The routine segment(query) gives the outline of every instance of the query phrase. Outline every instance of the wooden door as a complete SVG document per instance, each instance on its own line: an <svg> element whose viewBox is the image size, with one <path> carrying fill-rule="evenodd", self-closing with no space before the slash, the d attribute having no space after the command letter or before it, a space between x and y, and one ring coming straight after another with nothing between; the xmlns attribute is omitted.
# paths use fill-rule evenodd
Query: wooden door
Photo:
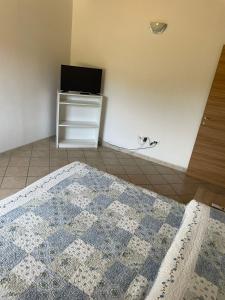
<svg viewBox="0 0 225 300"><path fill-rule="evenodd" d="M187 173L190 175L219 185L225 187L225 47L224 45L222 52L209 96L203 116L193 151Z"/></svg>

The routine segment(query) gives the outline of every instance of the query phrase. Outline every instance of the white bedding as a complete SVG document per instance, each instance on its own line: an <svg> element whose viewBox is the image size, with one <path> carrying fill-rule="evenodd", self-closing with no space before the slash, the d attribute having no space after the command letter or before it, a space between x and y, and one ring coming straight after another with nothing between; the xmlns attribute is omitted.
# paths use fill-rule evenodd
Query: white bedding
<svg viewBox="0 0 225 300"><path fill-rule="evenodd" d="M187 206L186 209L182 224L174 240L163 261L154 284L150 292L146 298L146 300L156 300L160 299L169 300L175 300L183 299L184 295L192 276L200 250L202 243L208 224L207 220L209 219L210 207L192 200Z"/></svg>

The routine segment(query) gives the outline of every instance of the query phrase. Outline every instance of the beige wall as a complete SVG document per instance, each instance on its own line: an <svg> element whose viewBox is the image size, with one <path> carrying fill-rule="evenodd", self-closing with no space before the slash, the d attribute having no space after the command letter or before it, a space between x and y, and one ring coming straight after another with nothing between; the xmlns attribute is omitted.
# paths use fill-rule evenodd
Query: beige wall
<svg viewBox="0 0 225 300"><path fill-rule="evenodd" d="M160 141L159 147L151 150L143 150L141 153L157 159L183 167L187 167L211 84L222 47L225 42L225 0L175 0L167 1L141 0L115 0L111 1L101 0L74 0L71 58L71 63L75 64L97 66L106 69L105 89L104 93L107 98L106 116L103 137L106 142L125 147L136 147L138 134L149 136ZM162 35L155 36L149 32L149 22L153 20L160 20L168 22L168 30Z"/></svg>
<svg viewBox="0 0 225 300"><path fill-rule="evenodd" d="M55 113L56 91L58 86L60 63L69 63L70 51L72 12L72 0L0 0L0 152L37 140L54 134L55 130Z"/></svg>

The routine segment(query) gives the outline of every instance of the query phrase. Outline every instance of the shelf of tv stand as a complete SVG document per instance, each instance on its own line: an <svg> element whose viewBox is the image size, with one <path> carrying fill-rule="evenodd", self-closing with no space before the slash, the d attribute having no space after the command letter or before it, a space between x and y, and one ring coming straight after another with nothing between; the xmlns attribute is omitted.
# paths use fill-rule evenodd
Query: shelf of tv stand
<svg viewBox="0 0 225 300"><path fill-rule="evenodd" d="M96 107L100 107L100 106L99 102L89 101L85 100L87 101L70 100L68 100L64 101L62 100L58 103L61 105L70 105L81 106Z"/></svg>
<svg viewBox="0 0 225 300"><path fill-rule="evenodd" d="M99 127L98 123L94 122L84 121L61 121L59 124L60 127L69 127L86 128L99 128Z"/></svg>
<svg viewBox="0 0 225 300"><path fill-rule="evenodd" d="M97 148L97 144L95 139L61 139L63 140L59 140L59 148Z"/></svg>

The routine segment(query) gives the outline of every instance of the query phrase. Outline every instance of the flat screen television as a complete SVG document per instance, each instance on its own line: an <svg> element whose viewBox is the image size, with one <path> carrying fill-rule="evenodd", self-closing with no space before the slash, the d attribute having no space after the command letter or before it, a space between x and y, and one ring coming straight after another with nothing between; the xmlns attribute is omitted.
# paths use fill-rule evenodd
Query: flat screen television
<svg viewBox="0 0 225 300"><path fill-rule="evenodd" d="M82 92L80 93L100 94L101 92L101 85L102 73L102 69L89 68L83 67L65 65L61 65L61 90L66 92L71 91Z"/></svg>

